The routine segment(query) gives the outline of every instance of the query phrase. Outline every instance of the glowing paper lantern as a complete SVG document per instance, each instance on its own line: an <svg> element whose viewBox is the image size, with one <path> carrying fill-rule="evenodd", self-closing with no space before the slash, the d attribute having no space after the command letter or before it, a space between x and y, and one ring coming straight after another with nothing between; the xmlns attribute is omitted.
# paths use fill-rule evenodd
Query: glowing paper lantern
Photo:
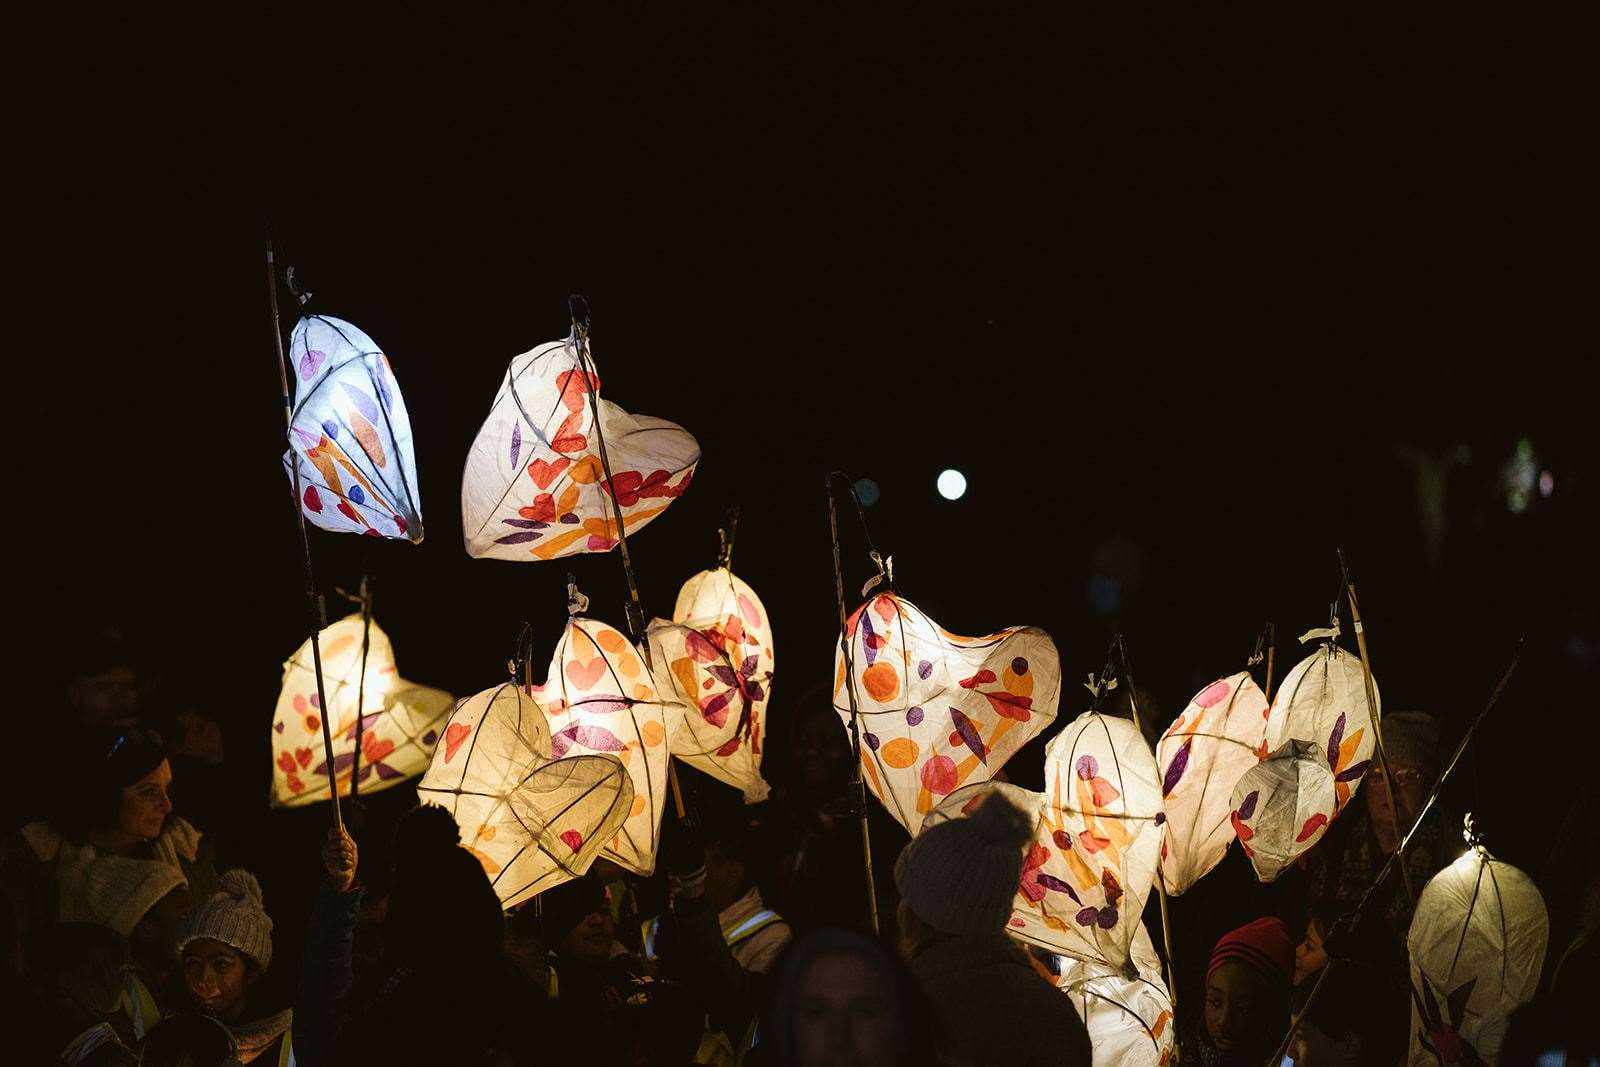
<svg viewBox="0 0 1600 1067"><path fill-rule="evenodd" d="M1365 695L1363 667L1359 658L1329 641L1295 666L1283 680L1268 716L1265 751L1276 751L1290 740L1316 743L1325 754L1334 783L1335 805L1325 813L1330 821L1357 790L1371 760L1375 745L1375 735ZM1374 702L1381 715L1381 699L1375 677L1373 681Z"/></svg>
<svg viewBox="0 0 1600 1067"><path fill-rule="evenodd" d="M1139 975L1133 979L1093 961L1068 960L1056 984L1068 996L1084 1022L1091 1041L1094 1067L1165 1067L1171 1058L1176 1036L1170 994L1161 976L1160 963L1142 923L1134 936L1130 955Z"/></svg>
<svg viewBox="0 0 1600 1067"><path fill-rule="evenodd" d="M1317 843L1327 830L1335 806L1334 779L1321 748L1314 743L1291 740L1263 761L1246 771L1235 786L1231 798L1231 824L1260 881L1273 882L1286 868Z"/></svg>
<svg viewBox="0 0 1600 1067"><path fill-rule="evenodd" d="M668 743L673 755L743 792L747 804L765 799L770 789L759 773L774 663L771 633L765 608L753 589L725 567L696 573L680 590L671 623L654 622L650 631L658 687L664 696L671 693Z"/></svg>
<svg viewBox="0 0 1600 1067"><path fill-rule="evenodd" d="M1520 870L1494 859L1484 848L1475 847L1432 878L1420 894L1407 939L1413 993L1411 1063L1497 1063L1511 1012L1535 995L1548 942L1549 924L1545 905L1535 884Z"/></svg>
<svg viewBox="0 0 1600 1067"><path fill-rule="evenodd" d="M360 782L363 791L382 790L424 772L455 700L449 693L412 684L399 677L390 640L375 620L371 623L364 687L361 683L363 621L358 613L340 620L319 632L326 695L330 704L335 774L341 782L341 795L348 792L354 760L358 692L362 698ZM273 807L294 807L327 800L330 796L321 730L323 711L318 698L312 650L308 639L286 663L272 728Z"/></svg>
<svg viewBox="0 0 1600 1067"><path fill-rule="evenodd" d="M619 759L610 755L550 756L551 735L539 705L531 694L508 682L462 701L446 725L431 764L418 787L419 800L443 805L461 827L463 845L480 860L504 906L509 909L541 892L585 873L608 840L617 835L633 804L632 781Z"/></svg>
<svg viewBox="0 0 1600 1067"><path fill-rule="evenodd" d="M594 620L573 616L558 641L545 683L529 690L542 709L549 728L550 755L558 759L575 754L604 754L616 757L628 772L634 794L622 828L603 845L600 855L637 874L648 876L653 870L667 788L669 753L666 743L665 706L641 657L619 630Z"/></svg>
<svg viewBox="0 0 1600 1067"><path fill-rule="evenodd" d="M1098 962L1133 978L1130 946L1140 926L1144 905L1155 879L1161 840L1161 793L1154 757L1147 742L1131 722L1090 711L1078 717L1051 741L1045 752L1045 819L1050 829L1050 846L1041 854L1030 854L1025 866L1037 865L1043 890L1036 903L1039 922L1059 936L1042 943L1064 946L1061 954Z"/></svg>
<svg viewBox="0 0 1600 1067"><path fill-rule="evenodd" d="M410 422L406 406L385 355L365 333L344 320L312 314L298 321L291 338L290 361L297 382L286 465L298 463L302 507L308 520L322 529L422 542L423 528Z"/></svg>
<svg viewBox="0 0 1600 1067"><path fill-rule="evenodd" d="M1264 741L1269 703L1247 671L1214 681L1195 695L1157 743L1157 760L1162 786L1164 813L1161 870L1167 893L1180 895L1220 862L1235 834L1231 821L1233 788L1242 776L1259 762L1258 750Z"/></svg>
<svg viewBox="0 0 1600 1067"><path fill-rule="evenodd" d="M1056 646L1045 631L1030 627L1013 627L982 637L965 637L946 632L910 602L890 593L873 595L848 621L846 636L851 645L853 685L861 714L863 768L869 789L912 834L918 833L925 815L945 796L963 785L988 779L1019 749L1054 720L1059 695L1060 669ZM843 650L837 653L833 704L848 728L851 714Z"/></svg>
<svg viewBox="0 0 1600 1067"><path fill-rule="evenodd" d="M471 446L462 483L463 526L468 555L521 561L544 560L584 552L605 552L616 546L618 533L603 473L590 393L601 386L597 377L582 370L577 344L571 338L543 345L513 359L488 416ZM597 398L603 435L616 484L614 495L628 533L647 524L687 488L701 451L691 434L669 421L630 414L606 400Z"/></svg>

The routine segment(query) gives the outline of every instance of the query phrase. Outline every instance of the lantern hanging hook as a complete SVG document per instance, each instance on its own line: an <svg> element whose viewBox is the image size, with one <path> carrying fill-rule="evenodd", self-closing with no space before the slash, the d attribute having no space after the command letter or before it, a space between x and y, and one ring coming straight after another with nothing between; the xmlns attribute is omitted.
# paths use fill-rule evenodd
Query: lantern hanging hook
<svg viewBox="0 0 1600 1067"><path fill-rule="evenodd" d="M586 298L581 294L573 293L568 296L569 313L573 327L581 330L586 336L589 331L590 321L590 307Z"/></svg>
<svg viewBox="0 0 1600 1067"><path fill-rule="evenodd" d="M514 683L531 684L528 678L528 668L531 662L533 647L533 628L531 623L526 621L521 624L514 646L512 658L507 661L508 672Z"/></svg>
<svg viewBox="0 0 1600 1067"><path fill-rule="evenodd" d="M570 616L580 615L588 609L590 601L588 597L579 590L575 575L569 572L567 576L567 611Z"/></svg>
<svg viewBox="0 0 1600 1067"><path fill-rule="evenodd" d="M292 265L287 265L284 271L284 278L286 286L294 297L299 305L303 308L309 303L314 294L303 287L297 279L296 268Z"/></svg>
<svg viewBox="0 0 1600 1067"><path fill-rule="evenodd" d="M734 504L725 509L722 526L718 530L719 543L718 566L723 569L731 569L731 561L740 514L740 505Z"/></svg>
<svg viewBox="0 0 1600 1067"><path fill-rule="evenodd" d="M1463 818L1463 838L1469 849L1479 852L1483 852L1482 836L1475 826L1473 814L1469 810Z"/></svg>

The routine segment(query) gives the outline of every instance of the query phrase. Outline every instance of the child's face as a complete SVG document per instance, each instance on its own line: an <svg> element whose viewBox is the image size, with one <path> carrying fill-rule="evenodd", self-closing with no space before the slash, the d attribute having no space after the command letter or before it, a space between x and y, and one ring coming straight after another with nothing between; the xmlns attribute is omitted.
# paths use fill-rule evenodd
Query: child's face
<svg viewBox="0 0 1600 1067"><path fill-rule="evenodd" d="M1273 1023L1269 1016L1268 993L1261 978L1243 964L1231 962L1219 965L1207 979L1205 991L1205 1025L1212 1043L1225 1059L1232 1060L1247 1053L1261 1044Z"/></svg>
<svg viewBox="0 0 1600 1067"><path fill-rule="evenodd" d="M1298 985L1308 978L1318 973L1327 964L1327 956L1324 948L1322 931L1314 918L1308 925L1305 937L1296 949L1295 958L1294 984Z"/></svg>

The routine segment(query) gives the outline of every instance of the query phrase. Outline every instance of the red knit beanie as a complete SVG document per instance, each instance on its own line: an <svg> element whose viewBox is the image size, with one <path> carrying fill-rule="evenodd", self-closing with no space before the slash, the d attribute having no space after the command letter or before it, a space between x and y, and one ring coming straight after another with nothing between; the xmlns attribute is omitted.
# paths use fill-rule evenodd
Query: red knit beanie
<svg viewBox="0 0 1600 1067"><path fill-rule="evenodd" d="M1284 922L1276 917L1264 917L1229 932L1218 941L1212 953L1206 974L1207 978L1224 962L1238 962L1260 975L1273 987L1287 989L1291 983L1294 961L1294 951Z"/></svg>

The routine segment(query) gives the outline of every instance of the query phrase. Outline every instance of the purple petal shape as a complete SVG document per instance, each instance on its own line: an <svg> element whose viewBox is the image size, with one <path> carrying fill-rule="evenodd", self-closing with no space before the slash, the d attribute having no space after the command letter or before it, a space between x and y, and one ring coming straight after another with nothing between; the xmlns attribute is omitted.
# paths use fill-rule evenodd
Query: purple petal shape
<svg viewBox="0 0 1600 1067"><path fill-rule="evenodd" d="M1116 926L1119 917L1118 910L1115 906L1107 906L1099 910L1098 921L1098 926L1102 929L1109 930Z"/></svg>
<svg viewBox="0 0 1600 1067"><path fill-rule="evenodd" d="M877 650L875 646L875 642L867 639L876 636L870 620L871 616L870 608L863 608L860 615L863 637L862 644L867 665L871 666L877 657Z"/></svg>
<svg viewBox="0 0 1600 1067"><path fill-rule="evenodd" d="M285 728L285 724L281 721L279 721L274 724L274 729L276 732L281 734Z"/></svg>
<svg viewBox="0 0 1600 1067"><path fill-rule="evenodd" d="M870 732L864 732L863 738L868 747L874 751L878 750L880 742L878 737L874 734Z"/></svg>
<svg viewBox="0 0 1600 1067"><path fill-rule="evenodd" d="M377 424L382 420L376 405L368 395L346 382L341 382L341 388L356 409L370 422Z"/></svg>
<svg viewBox="0 0 1600 1067"><path fill-rule="evenodd" d="M1158 826L1163 825L1166 821L1166 815L1164 811L1158 811L1154 819L1154 825Z"/></svg>
<svg viewBox="0 0 1600 1067"><path fill-rule="evenodd" d="M919 706L915 706L908 709L906 713L906 720L909 726L917 726L923 721L924 715L923 709Z"/></svg>
<svg viewBox="0 0 1600 1067"><path fill-rule="evenodd" d="M726 686L735 687L739 684L739 677L732 668L721 664L707 666L707 673Z"/></svg>
<svg viewBox="0 0 1600 1067"><path fill-rule="evenodd" d="M1098 764L1096 758L1090 755L1084 755L1077 760L1076 767L1077 778L1087 781L1097 776L1098 772Z"/></svg>
<svg viewBox="0 0 1600 1067"><path fill-rule="evenodd" d="M570 524L568 525L578 524L580 520L576 513L566 513L561 516L559 521L564 524Z"/></svg>
<svg viewBox="0 0 1600 1067"><path fill-rule="evenodd" d="M1340 745L1342 741L1345 727L1346 718L1345 714L1341 713L1335 723L1329 739L1327 757L1330 770L1337 770L1337 763Z"/></svg>
<svg viewBox="0 0 1600 1067"><path fill-rule="evenodd" d="M1182 746L1169 765L1163 779L1163 797L1170 795L1186 769L1190 756L1193 740L1191 736Z"/></svg>
<svg viewBox="0 0 1600 1067"><path fill-rule="evenodd" d="M1241 820L1247 820L1252 817L1255 811L1259 797L1259 790L1254 790L1249 793L1241 804L1237 812Z"/></svg>
<svg viewBox="0 0 1600 1067"><path fill-rule="evenodd" d="M519 424L514 424L510 445L510 462L511 466L516 467L518 463L522 441L521 437Z"/></svg>
<svg viewBox="0 0 1600 1067"><path fill-rule="evenodd" d="M502 519L503 524L517 528L535 530L543 530L548 528L549 524L538 520L516 519Z"/></svg>
<svg viewBox="0 0 1600 1067"><path fill-rule="evenodd" d="M421 741L422 745L434 745L437 739L437 731L430 729L422 736Z"/></svg>
<svg viewBox="0 0 1600 1067"><path fill-rule="evenodd" d="M387 764L380 761L375 766L379 778L385 780L391 780L403 777L402 773L388 766Z"/></svg>
<svg viewBox="0 0 1600 1067"><path fill-rule="evenodd" d="M393 399L388 382L388 377L385 370L386 360L380 353L374 360L373 378L379 398L383 406L387 410L392 409Z"/></svg>
<svg viewBox="0 0 1600 1067"><path fill-rule="evenodd" d="M1026 674L1030 668L1027 659L1019 656L1014 658L1011 665L1013 673L1020 676Z"/></svg>
<svg viewBox="0 0 1600 1067"><path fill-rule="evenodd" d="M1366 760L1353 765L1336 775L1335 780L1341 782L1349 782L1360 778L1366 771L1371 764L1371 760Z"/></svg>
<svg viewBox="0 0 1600 1067"><path fill-rule="evenodd" d="M319 350L308 349L301 358L299 369L300 376L304 380L309 380L316 374L326 360L326 354Z"/></svg>
<svg viewBox="0 0 1600 1067"><path fill-rule="evenodd" d="M986 751L978 731L970 719L958 709L951 707L950 711L952 722L956 731L968 748L986 766Z"/></svg>
<svg viewBox="0 0 1600 1067"><path fill-rule="evenodd" d="M1039 884L1047 889L1066 894L1076 903L1082 904L1081 900L1069 884L1057 877L1046 873L1038 873L1037 878Z"/></svg>
<svg viewBox="0 0 1600 1067"><path fill-rule="evenodd" d="M1091 907L1085 907L1074 917L1078 925L1088 927L1096 924L1098 917L1098 909Z"/></svg>
<svg viewBox="0 0 1600 1067"><path fill-rule="evenodd" d="M331 440L337 440L339 429L338 424L334 421L330 419L322 421L322 428L327 437Z"/></svg>
<svg viewBox="0 0 1600 1067"><path fill-rule="evenodd" d="M525 543L536 540L542 537L542 533L535 531L523 531L505 535L496 539L495 543L500 544L512 545Z"/></svg>
<svg viewBox="0 0 1600 1067"><path fill-rule="evenodd" d="M918 675L921 680L925 680L929 678L933 670L933 666L931 662L927 660L921 660L918 665Z"/></svg>

